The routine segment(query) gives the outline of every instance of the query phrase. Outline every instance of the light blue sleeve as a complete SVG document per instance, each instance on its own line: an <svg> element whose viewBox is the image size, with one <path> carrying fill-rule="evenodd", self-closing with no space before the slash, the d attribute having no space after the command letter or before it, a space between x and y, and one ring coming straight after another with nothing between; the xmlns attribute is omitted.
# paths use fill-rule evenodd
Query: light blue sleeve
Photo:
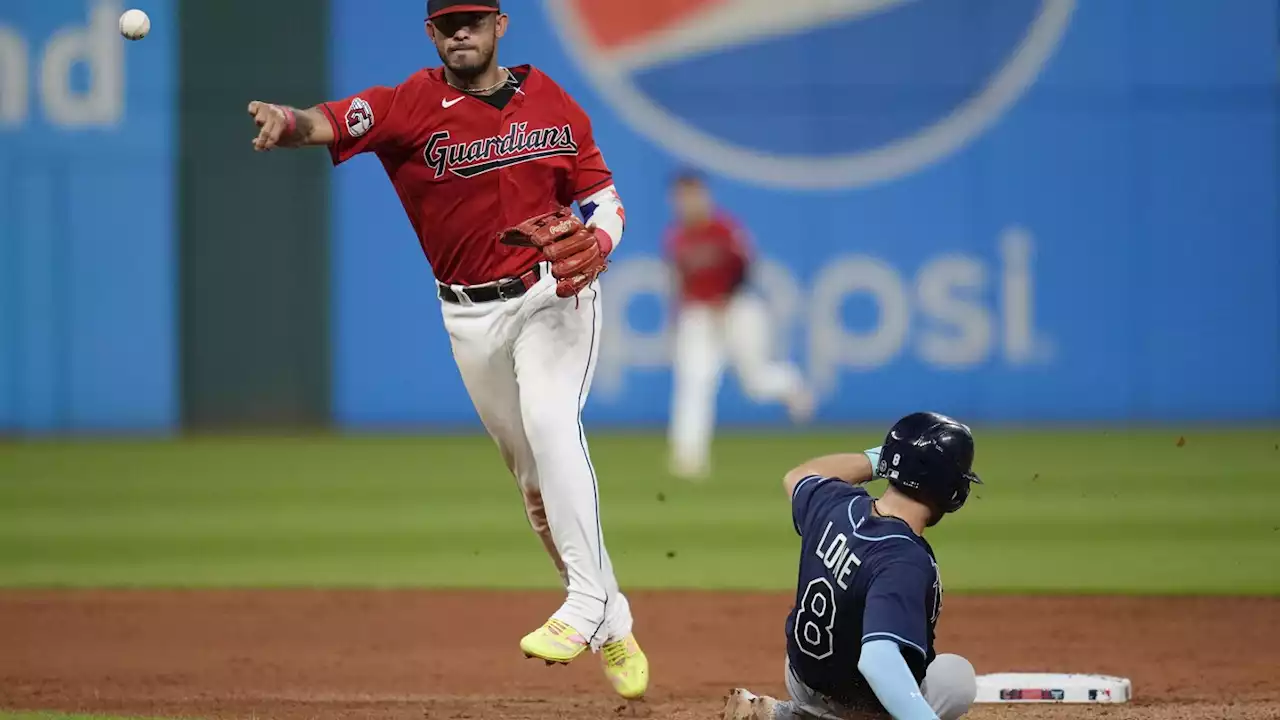
<svg viewBox="0 0 1280 720"><path fill-rule="evenodd" d="M890 640L875 640L866 643L862 646L858 669L869 683L877 698L895 720L938 720L937 716L923 696L901 652L900 645Z"/></svg>
<svg viewBox="0 0 1280 720"><path fill-rule="evenodd" d="M864 454L871 463L873 480L877 476L878 466L881 455L882 446L878 446L864 451Z"/></svg>

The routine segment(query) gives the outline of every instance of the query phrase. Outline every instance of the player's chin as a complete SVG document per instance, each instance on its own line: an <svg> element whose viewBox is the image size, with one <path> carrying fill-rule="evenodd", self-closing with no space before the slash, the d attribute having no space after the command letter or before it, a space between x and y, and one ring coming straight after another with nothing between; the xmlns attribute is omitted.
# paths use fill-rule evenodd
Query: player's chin
<svg viewBox="0 0 1280 720"><path fill-rule="evenodd" d="M470 50L449 52L445 60L447 67L455 74L462 78L469 79L479 75L483 72L487 63L478 51Z"/></svg>

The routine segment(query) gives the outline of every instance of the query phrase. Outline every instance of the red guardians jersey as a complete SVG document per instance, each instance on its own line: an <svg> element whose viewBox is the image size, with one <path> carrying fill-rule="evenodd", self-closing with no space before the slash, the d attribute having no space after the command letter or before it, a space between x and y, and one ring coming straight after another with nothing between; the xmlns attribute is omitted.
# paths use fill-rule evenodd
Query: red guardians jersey
<svg viewBox="0 0 1280 720"><path fill-rule="evenodd" d="M744 283L750 261L750 246L744 230L728 215L720 213L707 222L688 226L674 225L668 232L665 251L668 261L676 270L682 302L703 303L723 303Z"/></svg>
<svg viewBox="0 0 1280 720"><path fill-rule="evenodd" d="M336 138L330 149L335 166L365 151L376 154L395 188L436 278L445 284L476 285L522 274L542 258L538 249L509 247L498 242L498 233L531 217L573 204L612 183L612 175L594 141L589 118L570 96L544 73L527 65L510 69L520 85L502 107L449 86L441 68L420 70L396 87L375 86L348 98L322 104Z"/></svg>

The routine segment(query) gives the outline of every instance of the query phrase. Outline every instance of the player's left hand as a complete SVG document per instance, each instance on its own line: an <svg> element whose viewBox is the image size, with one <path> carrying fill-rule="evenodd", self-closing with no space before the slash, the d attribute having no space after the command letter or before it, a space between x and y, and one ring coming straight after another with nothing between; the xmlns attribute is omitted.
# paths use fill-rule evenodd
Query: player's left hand
<svg viewBox="0 0 1280 720"><path fill-rule="evenodd" d="M607 259L601 248L594 227L583 225L568 207L531 218L517 226L503 231L500 236L501 242L508 245L539 248L551 265L551 274L557 281L557 295L562 298L575 297L607 269Z"/></svg>

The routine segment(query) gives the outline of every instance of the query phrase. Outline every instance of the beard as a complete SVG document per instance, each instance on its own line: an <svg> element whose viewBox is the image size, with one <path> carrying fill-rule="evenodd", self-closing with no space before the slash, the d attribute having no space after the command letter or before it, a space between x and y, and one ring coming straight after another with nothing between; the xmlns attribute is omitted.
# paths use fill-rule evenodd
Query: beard
<svg viewBox="0 0 1280 720"><path fill-rule="evenodd" d="M495 60L496 46L490 48L487 53L482 50L478 49L466 54L468 59L452 58L447 51L438 50L438 54L446 67L460 80L469 81L479 76L491 67Z"/></svg>

